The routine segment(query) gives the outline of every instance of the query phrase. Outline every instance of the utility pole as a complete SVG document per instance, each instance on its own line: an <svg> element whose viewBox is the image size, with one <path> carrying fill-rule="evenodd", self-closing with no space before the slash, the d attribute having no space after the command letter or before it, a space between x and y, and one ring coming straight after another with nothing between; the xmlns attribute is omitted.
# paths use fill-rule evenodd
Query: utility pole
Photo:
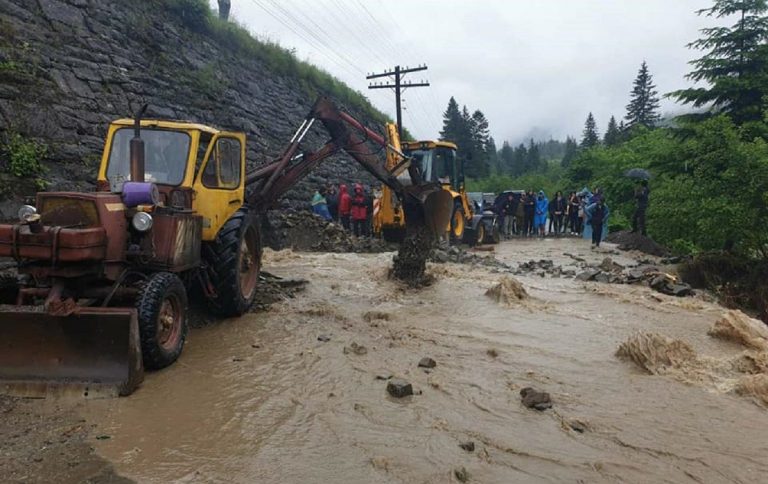
<svg viewBox="0 0 768 484"><path fill-rule="evenodd" d="M398 133L402 139L402 122L401 95L407 88L416 87L427 87L431 84L427 81L416 82L406 81L402 79L405 74L422 71L429 69L425 64L414 68L406 67L402 68L398 64L393 70L376 74L370 74L365 77L369 80L386 77L390 77L392 79L385 83L372 83L367 87L370 89L393 89L395 93L396 103L396 118Z"/></svg>

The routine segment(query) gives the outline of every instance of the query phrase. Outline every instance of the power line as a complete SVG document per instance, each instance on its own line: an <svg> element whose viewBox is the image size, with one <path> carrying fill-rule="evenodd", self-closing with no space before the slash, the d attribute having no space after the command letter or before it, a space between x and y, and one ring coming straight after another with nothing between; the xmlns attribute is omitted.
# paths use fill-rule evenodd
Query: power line
<svg viewBox="0 0 768 484"><path fill-rule="evenodd" d="M412 68L407 67L403 70L399 64L393 70L375 74L370 74L365 78L369 80L384 78L390 78L393 80L385 82L373 83L369 85L369 89L394 89L396 100L396 113L398 134L402 139L402 118L401 99L402 91L409 88L422 87L428 87L430 82L415 82L409 81L403 82L402 77L407 74L415 72L424 71L429 68L425 65Z"/></svg>

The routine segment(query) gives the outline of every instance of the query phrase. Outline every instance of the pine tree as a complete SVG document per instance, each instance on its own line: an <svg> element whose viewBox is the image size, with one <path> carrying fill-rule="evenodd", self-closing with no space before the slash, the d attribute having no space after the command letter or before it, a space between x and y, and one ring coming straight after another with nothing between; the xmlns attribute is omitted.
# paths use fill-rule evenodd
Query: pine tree
<svg viewBox="0 0 768 484"><path fill-rule="evenodd" d="M541 157L538 145L534 141L533 139L530 139L524 166L524 173L529 173L537 171L540 169L543 163Z"/></svg>
<svg viewBox="0 0 768 484"><path fill-rule="evenodd" d="M499 152L500 163L501 169L501 173L505 174L509 174L513 173L514 159L514 150L507 141L504 141L501 149Z"/></svg>
<svg viewBox="0 0 768 484"><path fill-rule="evenodd" d="M659 108L659 102L658 93L654 84L646 62L643 61L634 82L630 97L630 103L626 106L627 112L625 119L629 128L639 125L649 128L653 128L660 119L658 112Z"/></svg>
<svg viewBox="0 0 768 484"><path fill-rule="evenodd" d="M446 110L443 116L443 127L440 133L440 140L447 141L458 143L460 134L462 130L462 116L457 102L454 97L451 97Z"/></svg>
<svg viewBox="0 0 768 484"><path fill-rule="evenodd" d="M499 175L502 174L502 170L500 162L499 154L493 137L489 135L486 145L486 150L488 158L488 164L491 169L490 174L495 174Z"/></svg>
<svg viewBox="0 0 768 484"><path fill-rule="evenodd" d="M615 146L621 142L621 133L617 124L614 116L611 116L603 141L606 146Z"/></svg>
<svg viewBox="0 0 768 484"><path fill-rule="evenodd" d="M720 19L734 14L738 20L732 27L716 27L701 29L703 37L689 44L688 48L707 51L703 56L690 62L695 69L685 77L694 82L705 82L708 86L674 91L671 95L683 103L698 107L712 105L713 111L728 113L736 123L761 120L768 98L768 20L765 14L768 10L768 0L716 0L711 8L700 10L697 14Z"/></svg>
<svg viewBox="0 0 768 484"><path fill-rule="evenodd" d="M599 135L597 131L596 124L593 114L590 112L586 120L581 143L581 147L587 149L591 148L598 145L600 140Z"/></svg>
<svg viewBox="0 0 768 484"><path fill-rule="evenodd" d="M480 110L476 110L472 115L470 123L473 153L472 158L473 161L472 172L474 178L483 178L488 176L490 172L489 167L490 151L488 146L489 136L489 124L485 116Z"/></svg>
<svg viewBox="0 0 768 484"><path fill-rule="evenodd" d="M579 146L575 139L569 136L567 136L565 144L565 152L561 161L561 166L565 168L569 167L572 162L575 158L578 152Z"/></svg>
<svg viewBox="0 0 768 484"><path fill-rule="evenodd" d="M514 176L519 176L523 174L525 170L526 160L528 156L527 150L524 144L521 143L514 149L511 168L511 174Z"/></svg>

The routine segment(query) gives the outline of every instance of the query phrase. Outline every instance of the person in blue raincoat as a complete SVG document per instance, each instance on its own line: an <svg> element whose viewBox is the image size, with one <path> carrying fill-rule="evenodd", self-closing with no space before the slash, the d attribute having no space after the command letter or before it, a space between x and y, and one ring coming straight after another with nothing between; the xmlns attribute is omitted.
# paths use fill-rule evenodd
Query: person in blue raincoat
<svg viewBox="0 0 768 484"><path fill-rule="evenodd" d="M544 192L543 191L539 191L535 206L534 226L540 237L544 237L545 233L547 219L549 206L549 202Z"/></svg>
<svg viewBox="0 0 768 484"><path fill-rule="evenodd" d="M316 191L311 201L312 209L313 213L320 216L328 221L332 220L327 201L325 197L325 188L322 188Z"/></svg>

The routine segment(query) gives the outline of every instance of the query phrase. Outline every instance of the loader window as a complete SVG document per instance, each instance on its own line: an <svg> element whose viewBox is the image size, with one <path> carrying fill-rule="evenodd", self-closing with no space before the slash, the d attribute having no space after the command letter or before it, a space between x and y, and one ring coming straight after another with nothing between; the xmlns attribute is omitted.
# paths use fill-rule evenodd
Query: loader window
<svg viewBox="0 0 768 484"><path fill-rule="evenodd" d="M145 181L160 184L177 186L182 183L185 173L191 140L190 136L184 132L146 128L141 130L141 137L145 145ZM133 137L133 128L122 128L117 130L113 136L107 170L107 177L113 184L130 180L130 141Z"/></svg>
<svg viewBox="0 0 768 484"><path fill-rule="evenodd" d="M241 178L241 144L239 140L234 138L221 138L218 139L202 174L202 184L208 188L212 188L235 189L239 187Z"/></svg>

